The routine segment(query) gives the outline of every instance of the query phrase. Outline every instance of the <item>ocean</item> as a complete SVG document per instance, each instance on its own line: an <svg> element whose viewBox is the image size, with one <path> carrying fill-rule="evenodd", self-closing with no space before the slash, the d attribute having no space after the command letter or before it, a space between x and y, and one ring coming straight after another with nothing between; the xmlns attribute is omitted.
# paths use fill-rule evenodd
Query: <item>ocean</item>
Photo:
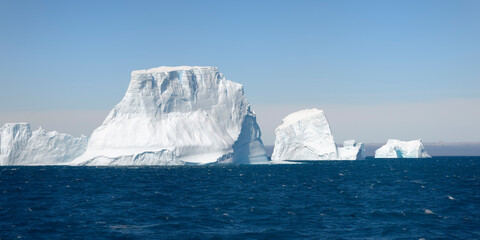
<svg viewBox="0 0 480 240"><path fill-rule="evenodd" d="M227 165L164 167L87 167L51 166L20 167L14 166L0 167L0 239L350 239L480 239L480 157L436 157L429 159L369 159L361 161L326 161L288 165Z"/></svg>

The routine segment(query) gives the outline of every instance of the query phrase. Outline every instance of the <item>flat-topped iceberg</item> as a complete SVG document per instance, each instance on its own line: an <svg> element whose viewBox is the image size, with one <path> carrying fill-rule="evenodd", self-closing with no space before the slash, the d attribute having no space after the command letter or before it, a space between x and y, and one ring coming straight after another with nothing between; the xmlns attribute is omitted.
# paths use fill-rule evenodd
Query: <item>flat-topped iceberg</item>
<svg viewBox="0 0 480 240"><path fill-rule="evenodd" d="M421 141L421 139L409 141L402 141L394 139L389 139L386 144L381 147L375 151L375 158L430 158L425 149Z"/></svg>
<svg viewBox="0 0 480 240"><path fill-rule="evenodd" d="M87 145L87 137L83 136L76 138L64 133L59 133L55 131L47 132L41 128L32 132L29 123L6 123L0 130L0 165L50 165L65 164L82 154L85 150Z"/></svg>
<svg viewBox="0 0 480 240"><path fill-rule="evenodd" d="M77 165L181 165L186 163L197 164L220 163L251 164L269 163L268 161L255 115L246 99L242 85L225 79L224 75L214 67L197 67L183 66L181 67L162 67L143 70L133 71L128 89L123 99L110 113L101 126L94 131L90 138L86 152L70 164Z"/></svg>
<svg viewBox="0 0 480 240"><path fill-rule="evenodd" d="M292 113L284 118L282 124L276 128L275 132L276 136L274 150L272 156L273 163L282 163L289 160L296 161L323 160L350 160L363 159L363 144L356 144L354 140L346 141L343 148L337 148L327 119L323 111L315 108L311 109L307 109Z"/></svg>

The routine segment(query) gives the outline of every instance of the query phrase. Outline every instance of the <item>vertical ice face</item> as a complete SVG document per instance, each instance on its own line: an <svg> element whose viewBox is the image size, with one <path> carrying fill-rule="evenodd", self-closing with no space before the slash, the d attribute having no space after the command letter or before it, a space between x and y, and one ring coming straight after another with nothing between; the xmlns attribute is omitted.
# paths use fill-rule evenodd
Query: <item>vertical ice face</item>
<svg viewBox="0 0 480 240"><path fill-rule="evenodd" d="M343 147L338 147L338 159L341 160L361 160L365 159L365 153L364 144L362 143L356 143L355 140L348 140L343 142Z"/></svg>
<svg viewBox="0 0 480 240"><path fill-rule="evenodd" d="M0 130L0 165L14 165L22 151L24 150L27 145L32 133L30 129L30 124L26 123L6 123Z"/></svg>
<svg viewBox="0 0 480 240"><path fill-rule="evenodd" d="M300 160L304 161L313 160L357 160L364 159L364 147L363 143L356 143L355 140L349 140L344 142L344 146L337 148L327 119L323 111L315 108L313 109L307 109L292 113L283 119L283 122L275 131L276 136L274 150L272 156L272 163L284 163L289 160Z"/></svg>
<svg viewBox="0 0 480 240"><path fill-rule="evenodd" d="M29 123L6 123L0 130L0 165L45 165L64 164L79 156L85 151L87 143L87 138L83 136L76 138L66 134L55 132L46 132L41 128L33 132L31 131Z"/></svg>
<svg viewBox="0 0 480 240"><path fill-rule="evenodd" d="M430 158L423 145L421 139L409 141L402 141L394 139L389 139L386 144L381 147L375 151L375 158Z"/></svg>
<svg viewBox="0 0 480 240"><path fill-rule="evenodd" d="M88 143L87 151L71 164L106 165L138 165L147 164L141 159L148 159L148 164L164 165L177 165L185 163L203 164L216 162L227 163L264 163L268 162L261 138L260 130L256 122L255 115L245 97L242 85L228 80L214 67L162 67L145 70L132 71L131 82L123 99L110 113L101 126L94 131Z"/></svg>
<svg viewBox="0 0 480 240"><path fill-rule="evenodd" d="M284 118L282 123L275 131L276 136L274 150L272 156L272 161L295 160L324 160L337 159L337 149L326 117L323 111L315 108L298 111L291 114Z"/></svg>

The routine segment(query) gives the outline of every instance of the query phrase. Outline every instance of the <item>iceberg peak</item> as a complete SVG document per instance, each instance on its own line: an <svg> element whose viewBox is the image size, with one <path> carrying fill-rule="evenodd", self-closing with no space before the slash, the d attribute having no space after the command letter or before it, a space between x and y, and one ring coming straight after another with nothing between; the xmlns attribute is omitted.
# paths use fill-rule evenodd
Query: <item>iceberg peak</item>
<svg viewBox="0 0 480 240"><path fill-rule="evenodd" d="M283 120L282 126L283 125L289 125L300 122L301 121L307 119L307 120L311 118L321 118L323 122L324 121L327 121L323 110L320 110L316 108L311 108L313 109L306 109L298 111L293 114L290 114L286 116Z"/></svg>
<svg viewBox="0 0 480 240"><path fill-rule="evenodd" d="M119 104L114 107L101 126L94 131L90 139L86 152L72 163L82 165L140 165L146 163L160 165L177 165L185 163L202 164L218 162L225 163L268 163L255 115L246 99L242 85L225 79L224 75L218 71L216 67L211 67L179 66L181 67L163 67L132 71L131 81L124 97ZM144 163L137 159L145 159Z"/></svg>
<svg viewBox="0 0 480 240"><path fill-rule="evenodd" d="M217 67L205 66L159 66L161 67L149 68L151 69L136 70L132 71L131 75L147 74L160 73L172 72L181 71L187 71L195 69L208 69L217 70Z"/></svg>

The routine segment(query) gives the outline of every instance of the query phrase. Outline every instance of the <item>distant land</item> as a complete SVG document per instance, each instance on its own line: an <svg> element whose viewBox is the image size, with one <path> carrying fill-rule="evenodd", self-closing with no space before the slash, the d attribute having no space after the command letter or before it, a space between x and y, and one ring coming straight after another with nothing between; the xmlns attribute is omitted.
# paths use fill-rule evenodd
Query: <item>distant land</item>
<svg viewBox="0 0 480 240"><path fill-rule="evenodd" d="M454 143L442 142L435 142L427 143L423 143L428 154L432 156L480 156L480 142L458 142ZM366 152L366 156L374 156L374 151L386 143L366 143L365 146ZM266 145L265 148L268 156L271 157L273 151L274 145ZM339 146L342 146L342 143L338 143Z"/></svg>

